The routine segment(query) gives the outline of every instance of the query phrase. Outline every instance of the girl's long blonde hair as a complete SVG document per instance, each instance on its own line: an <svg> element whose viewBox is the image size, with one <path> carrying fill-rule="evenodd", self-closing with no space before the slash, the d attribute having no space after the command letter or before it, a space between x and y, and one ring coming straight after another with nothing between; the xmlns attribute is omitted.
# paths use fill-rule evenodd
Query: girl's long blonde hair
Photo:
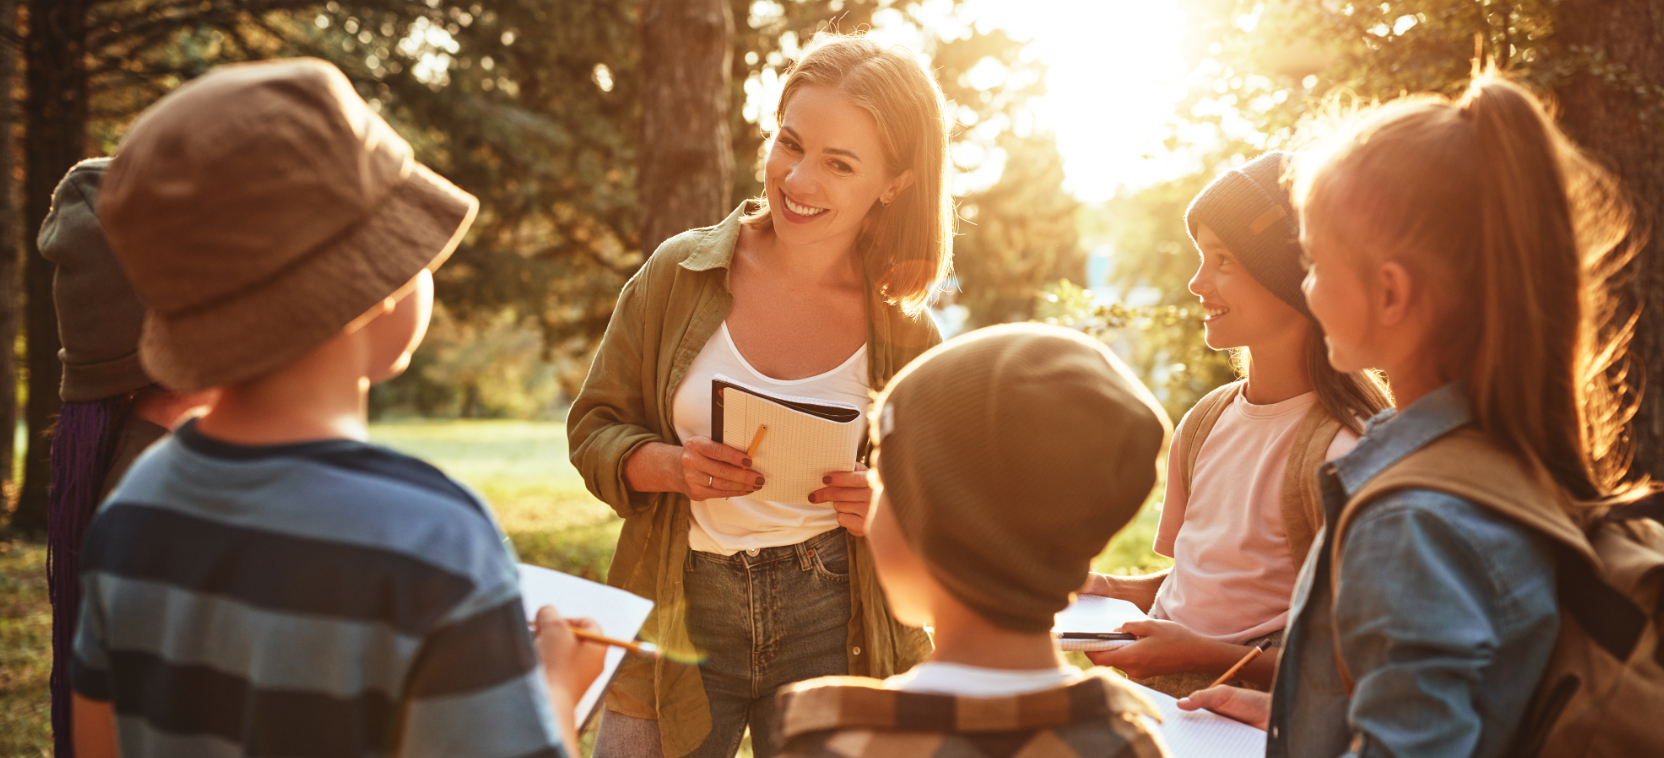
<svg viewBox="0 0 1664 758"><path fill-rule="evenodd" d="M925 310L934 284L945 278L951 268L952 206L948 190L948 131L943 94L935 81L912 53L901 47L886 48L867 38L824 33L817 35L785 80L776 117L782 119L787 105L803 87L820 86L837 90L871 115L877 125L888 174L893 177L911 169L914 181L887 205L874 203L857 244L869 278L888 302L899 305L908 315L916 317ZM772 224L766 194L757 200L761 208L743 219L754 228L770 228Z"/></svg>
<svg viewBox="0 0 1664 758"><path fill-rule="evenodd" d="M1437 342L1427 354L1442 381L1461 381L1479 429L1547 475L1578 501L1595 501L1638 491L1638 483L1626 481L1631 455L1629 428L1642 385L1626 348L1636 319L1615 298L1616 279L1634 250L1633 209L1611 175L1585 156L1560 132L1542 103L1530 92L1492 70L1478 76L1458 100L1428 95L1402 99L1353 117L1340 134L1302 156L1293 193L1312 237L1347 253L1362 270L1393 260L1407 269L1435 314Z"/></svg>

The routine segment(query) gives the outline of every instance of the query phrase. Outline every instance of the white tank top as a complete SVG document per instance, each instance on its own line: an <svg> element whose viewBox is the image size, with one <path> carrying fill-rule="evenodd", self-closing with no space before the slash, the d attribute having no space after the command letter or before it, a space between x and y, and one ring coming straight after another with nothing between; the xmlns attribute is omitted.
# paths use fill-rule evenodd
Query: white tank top
<svg viewBox="0 0 1664 758"><path fill-rule="evenodd" d="M864 409L870 404L867 351L865 344L839 366L817 376L796 380L775 380L755 370L737 350L725 322L694 359L673 397L672 424L680 440L711 436L711 379L719 373L765 390L774 390L793 396L850 403ZM795 544L837 527L836 513L829 504L787 504L745 497L693 501L689 541L692 550L730 555L741 551ZM860 435L866 435L866 411L862 413Z"/></svg>

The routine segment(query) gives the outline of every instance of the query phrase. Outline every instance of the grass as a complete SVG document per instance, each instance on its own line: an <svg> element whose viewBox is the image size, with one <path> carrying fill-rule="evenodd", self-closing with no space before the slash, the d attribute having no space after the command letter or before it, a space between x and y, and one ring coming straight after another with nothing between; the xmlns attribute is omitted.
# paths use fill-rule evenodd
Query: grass
<svg viewBox="0 0 1664 758"><path fill-rule="evenodd" d="M603 581L622 523L612 510L592 497L568 461L564 424L543 422L411 420L372 424L371 435L376 442L429 461L489 499L522 561ZM11 539L0 542L0 758L51 756L48 704L51 620L47 595L44 544ZM1107 573L1142 573L1163 568L1172 563L1149 550L1160 514L1149 503L1094 563L1095 570ZM1071 661L1088 666L1083 656L1072 653Z"/></svg>

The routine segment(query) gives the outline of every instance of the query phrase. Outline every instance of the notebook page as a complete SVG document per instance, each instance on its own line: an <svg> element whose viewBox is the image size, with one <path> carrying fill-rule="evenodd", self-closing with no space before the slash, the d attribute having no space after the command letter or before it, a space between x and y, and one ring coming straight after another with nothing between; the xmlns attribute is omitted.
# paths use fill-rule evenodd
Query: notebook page
<svg viewBox="0 0 1664 758"><path fill-rule="evenodd" d="M524 609L528 619L534 618L537 608L551 604L564 618L591 618L600 625L603 635L620 640L634 640L655 603L625 591L570 575L527 564L518 564L520 586ZM625 654L622 648L608 647L603 670L576 705L575 722L579 731L595 712Z"/></svg>
<svg viewBox="0 0 1664 758"><path fill-rule="evenodd" d="M1267 738L1266 732L1205 710L1185 711L1179 709L1175 698L1131 681L1127 682L1155 706L1163 720L1157 728L1167 745L1169 753L1176 758L1264 758Z"/></svg>
<svg viewBox="0 0 1664 758"><path fill-rule="evenodd" d="M822 479L829 473L855 471L860 423L839 423L801 412L744 392L728 391L724 393L723 441L737 449L747 449L761 426L766 425L768 430L753 458L753 469L765 478L765 486L750 496L762 500L794 504L808 504L807 494L824 486Z"/></svg>
<svg viewBox="0 0 1664 758"><path fill-rule="evenodd" d="M1124 600L1094 595L1079 595L1074 603L1056 615L1053 630L1054 635L1070 632L1084 632L1095 633L1119 631L1122 624L1131 621L1147 620L1148 616L1132 603ZM1103 651L1130 644L1133 640L1059 640L1060 648L1066 651Z"/></svg>

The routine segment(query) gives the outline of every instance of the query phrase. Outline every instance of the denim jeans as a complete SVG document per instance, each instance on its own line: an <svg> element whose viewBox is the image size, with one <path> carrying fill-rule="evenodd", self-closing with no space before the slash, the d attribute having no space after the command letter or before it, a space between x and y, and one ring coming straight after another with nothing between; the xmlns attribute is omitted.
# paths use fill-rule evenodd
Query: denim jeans
<svg viewBox="0 0 1664 758"><path fill-rule="evenodd" d="M689 758L733 758L749 725L751 729L753 754L757 758L774 756L775 691L785 685L815 677L848 674L847 630L851 614L849 560L846 530L839 527L798 544L738 552L731 556L690 550L684 576L688 628L693 644L705 657L700 670L712 717L712 731ZM594 754L598 758L661 758L656 722L607 711L603 714Z"/></svg>

